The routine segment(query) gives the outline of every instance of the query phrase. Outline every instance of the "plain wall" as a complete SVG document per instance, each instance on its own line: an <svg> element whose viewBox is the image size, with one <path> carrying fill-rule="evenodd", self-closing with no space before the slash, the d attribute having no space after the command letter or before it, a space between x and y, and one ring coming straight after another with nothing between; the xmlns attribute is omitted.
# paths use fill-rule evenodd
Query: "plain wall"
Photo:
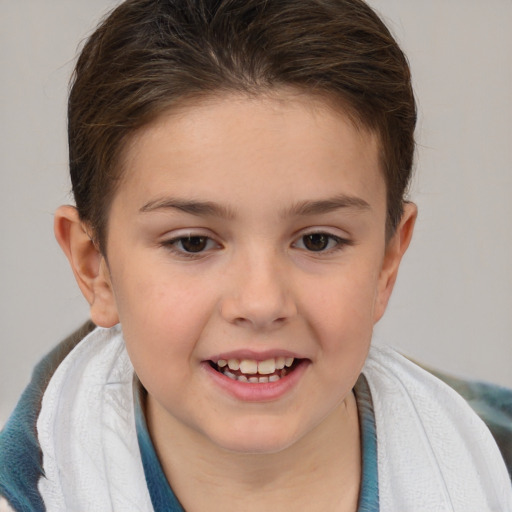
<svg viewBox="0 0 512 512"><path fill-rule="evenodd" d="M424 363L452 373L496 382L512 387L512 229L512 58L512 2L507 0L372 0L405 50L411 63L419 109L417 164L410 197L418 204L420 213L412 246L407 254L387 314L376 327L376 337ZM87 306L76 285L66 261L53 238L53 212L59 204L70 202L66 142L66 99L68 79L79 42L91 31L97 19L117 2L106 0L0 0L0 169L1 218L0 287L2 335L0 343L0 423L6 419L38 359L87 318Z"/></svg>

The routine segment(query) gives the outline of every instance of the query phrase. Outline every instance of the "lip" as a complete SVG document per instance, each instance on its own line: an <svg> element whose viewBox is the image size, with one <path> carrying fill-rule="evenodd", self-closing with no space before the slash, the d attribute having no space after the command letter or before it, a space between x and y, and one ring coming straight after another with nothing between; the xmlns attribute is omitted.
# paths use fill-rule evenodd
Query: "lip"
<svg viewBox="0 0 512 512"><path fill-rule="evenodd" d="M216 370L210 365L209 361L202 361L201 366L213 383L226 393L238 400L248 402L268 402L278 400L296 387L306 371L310 363L309 359L302 359L292 372L275 382L261 383L246 383L231 379ZM256 360L264 360L265 356L261 354ZM277 357L275 351L271 357ZM238 359L240 352L237 352ZM222 359L219 355L218 359Z"/></svg>

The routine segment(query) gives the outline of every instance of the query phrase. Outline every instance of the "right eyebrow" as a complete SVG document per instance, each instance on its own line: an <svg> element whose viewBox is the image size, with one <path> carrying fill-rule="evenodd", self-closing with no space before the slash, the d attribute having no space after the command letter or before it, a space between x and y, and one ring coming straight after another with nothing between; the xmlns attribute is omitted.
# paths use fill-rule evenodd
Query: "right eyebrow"
<svg viewBox="0 0 512 512"><path fill-rule="evenodd" d="M234 217L234 212L227 208L211 201L206 201L186 200L168 197L151 200L139 209L140 213L152 212L162 210L178 210L192 215L201 216L210 216L230 219Z"/></svg>

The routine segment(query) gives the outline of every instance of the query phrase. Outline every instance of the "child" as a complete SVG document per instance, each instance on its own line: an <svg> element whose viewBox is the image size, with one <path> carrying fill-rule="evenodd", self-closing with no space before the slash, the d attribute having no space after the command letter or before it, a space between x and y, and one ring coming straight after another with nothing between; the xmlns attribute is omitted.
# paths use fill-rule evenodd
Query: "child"
<svg viewBox="0 0 512 512"><path fill-rule="evenodd" d="M460 396L434 377L389 349L370 347L373 326L383 315L415 223L416 207L404 199L412 166L416 113L407 60L373 10L359 0L128 0L113 11L87 42L78 61L69 100L70 168L76 207L61 206L55 216L55 234L90 305L91 321L43 360L0 437L0 492L14 510L83 511L212 511L229 509L331 511L512 511L512 490L503 457L490 431ZM497 440L507 442L507 408L491 426Z"/></svg>

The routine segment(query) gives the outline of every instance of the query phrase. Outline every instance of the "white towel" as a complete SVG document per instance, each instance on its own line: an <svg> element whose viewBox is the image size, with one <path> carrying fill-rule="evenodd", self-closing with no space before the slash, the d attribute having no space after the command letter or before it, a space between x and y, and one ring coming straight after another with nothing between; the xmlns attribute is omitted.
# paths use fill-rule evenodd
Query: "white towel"
<svg viewBox="0 0 512 512"><path fill-rule="evenodd" d="M37 430L43 454L43 467L47 478L40 479L39 488L48 512L149 512L153 510L145 479L135 428L133 397L133 368L126 352L120 328L116 327L111 329L96 329L74 348L61 364L54 374L43 397L41 412L37 424Z"/></svg>

